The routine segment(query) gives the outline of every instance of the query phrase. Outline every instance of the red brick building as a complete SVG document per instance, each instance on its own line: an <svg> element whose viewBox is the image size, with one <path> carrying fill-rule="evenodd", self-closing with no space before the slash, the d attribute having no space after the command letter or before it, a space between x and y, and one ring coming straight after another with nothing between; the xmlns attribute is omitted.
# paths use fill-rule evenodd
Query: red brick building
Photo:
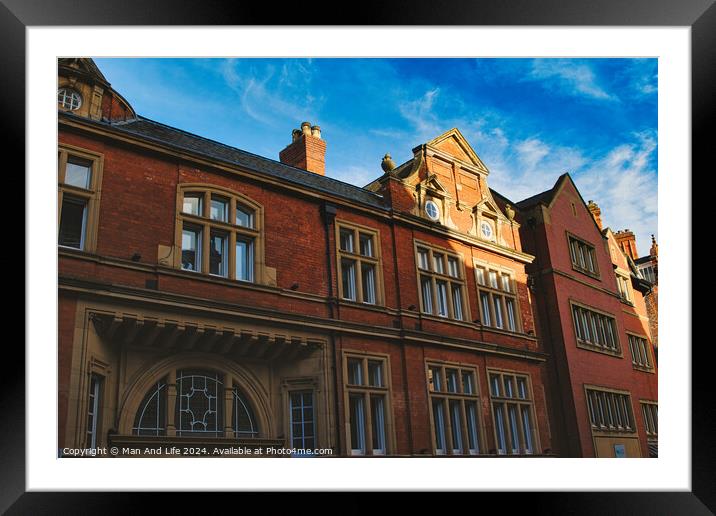
<svg viewBox="0 0 716 516"><path fill-rule="evenodd" d="M518 203L522 240L526 250L537 257L528 267L537 295L538 334L550 358L549 376L550 410L556 452L561 456L651 456L656 454L657 371L644 296L649 293L651 285L639 277L633 262L626 253L636 249L635 243L619 241L610 229L602 229L601 212L595 202L585 203L569 175L565 174L558 179L553 188Z"/></svg>
<svg viewBox="0 0 716 516"><path fill-rule="evenodd" d="M564 281L550 272L536 280L537 301L528 281L528 267L554 243L525 226L530 202L520 212L488 186L489 170L456 128L414 148L413 158L397 167L386 154L379 177L363 189L331 178L325 167L325 153L330 151L319 127L306 123L290 134L277 162L143 118L110 85L91 59L59 60L58 125L59 447L178 445L213 449L331 449L334 455L591 455L584 397L576 380L566 385L553 378L552 356L561 372L579 361L584 380L654 400L646 382L643 393L621 378L634 375L630 361L600 352L578 357L566 334L551 333L546 324L568 324L568 307L545 281ZM599 308L617 314L628 308L618 298L610 260L599 229L579 218L559 200L552 219L566 217L573 233L597 244L600 276L564 282L565 289L588 306L595 291L600 292ZM533 309L556 307L559 313L536 327ZM554 266L570 270L567 256L554 255ZM626 332L621 314L615 331Z"/></svg>

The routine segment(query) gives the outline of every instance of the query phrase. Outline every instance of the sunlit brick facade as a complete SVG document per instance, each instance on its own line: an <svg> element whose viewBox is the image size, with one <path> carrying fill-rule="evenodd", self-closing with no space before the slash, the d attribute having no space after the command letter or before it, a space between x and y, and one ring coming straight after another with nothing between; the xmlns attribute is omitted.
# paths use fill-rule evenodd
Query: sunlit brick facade
<svg viewBox="0 0 716 516"><path fill-rule="evenodd" d="M387 155L373 182L362 189L333 179L324 159L330 148L318 127L307 123L290 133L278 161L258 156L137 116L89 59L61 59L59 70L59 377L59 447L178 445L225 449L233 447L331 450L334 456L517 455L592 454L588 447L572 448L552 409L561 395L575 396L576 389L551 390L553 344L547 347L538 312L541 292L527 276L540 249L522 247L526 232L523 214L488 186L489 170L456 128L414 148L412 159L396 167ZM621 313L623 305L611 295L612 311ZM580 407L575 417L585 418L582 400L569 400ZM605 283L612 264L603 262Z"/></svg>

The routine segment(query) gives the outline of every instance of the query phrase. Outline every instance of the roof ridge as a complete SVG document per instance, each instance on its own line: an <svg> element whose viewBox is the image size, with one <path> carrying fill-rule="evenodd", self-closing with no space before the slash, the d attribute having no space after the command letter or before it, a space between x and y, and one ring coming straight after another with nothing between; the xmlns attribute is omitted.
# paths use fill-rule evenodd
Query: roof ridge
<svg viewBox="0 0 716 516"><path fill-rule="evenodd" d="M125 121L125 123L131 123L132 121L141 120L176 131L195 138L215 144L230 150L235 151L264 160L280 164L280 165L291 168L304 174L311 174L311 177L318 176L330 181L353 188L380 198L384 197L383 196L359 186L324 175L317 174L279 161L232 146L200 135L153 120L138 114L137 119L129 121Z"/></svg>

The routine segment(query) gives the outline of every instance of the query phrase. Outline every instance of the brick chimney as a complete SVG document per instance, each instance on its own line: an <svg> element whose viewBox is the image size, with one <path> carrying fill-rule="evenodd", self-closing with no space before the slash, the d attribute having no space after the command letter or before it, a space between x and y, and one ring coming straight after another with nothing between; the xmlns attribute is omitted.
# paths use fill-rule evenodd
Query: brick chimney
<svg viewBox="0 0 716 516"><path fill-rule="evenodd" d="M624 229L626 230L619 231L614 234L616 240L623 252L633 260L636 260L638 257L638 253L636 248L635 237L634 233L628 229Z"/></svg>
<svg viewBox="0 0 716 516"><path fill-rule="evenodd" d="M589 200L588 204L587 206L600 230L604 229L603 228L601 218L601 211L597 204L593 200Z"/></svg>
<svg viewBox="0 0 716 516"><path fill-rule="evenodd" d="M321 131L319 126L313 126L308 122L303 122L300 129L294 129L292 133L292 143L282 150L279 154L280 161L285 164L313 172L321 175L325 175L325 162L326 142L321 139Z"/></svg>

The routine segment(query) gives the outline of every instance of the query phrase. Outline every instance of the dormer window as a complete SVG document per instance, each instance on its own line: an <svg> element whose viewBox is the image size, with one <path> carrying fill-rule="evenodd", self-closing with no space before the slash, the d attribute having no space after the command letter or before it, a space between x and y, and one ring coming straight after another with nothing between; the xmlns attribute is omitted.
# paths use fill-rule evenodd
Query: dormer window
<svg viewBox="0 0 716 516"><path fill-rule="evenodd" d="M58 104L64 109L73 111L79 109L82 104L82 98L80 94L76 91L72 89L68 88L60 88L58 91Z"/></svg>
<svg viewBox="0 0 716 516"><path fill-rule="evenodd" d="M492 224L488 220L483 220L480 227L480 231L483 238L489 240L493 240L494 232Z"/></svg>
<svg viewBox="0 0 716 516"><path fill-rule="evenodd" d="M425 203L425 210L426 214L430 220L437 222L440 218L440 210L438 204L432 200L427 200Z"/></svg>

